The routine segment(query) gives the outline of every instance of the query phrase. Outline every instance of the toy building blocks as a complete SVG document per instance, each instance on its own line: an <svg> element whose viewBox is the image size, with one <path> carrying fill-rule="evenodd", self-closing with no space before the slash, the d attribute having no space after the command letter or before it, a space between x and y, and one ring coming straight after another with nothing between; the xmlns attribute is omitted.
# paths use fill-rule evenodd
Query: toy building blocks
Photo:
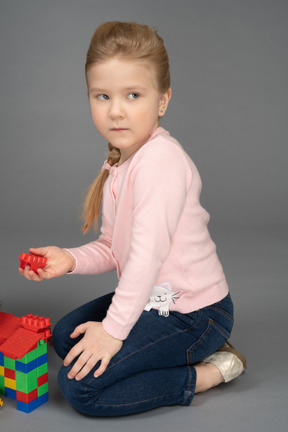
<svg viewBox="0 0 288 432"><path fill-rule="evenodd" d="M24 412L29 413L36 408L48 401L48 375L47 352L47 343L52 337L50 328L51 326L50 319L31 315L19 318L7 313L0 312L0 393L17 401L17 409Z"/></svg>
<svg viewBox="0 0 288 432"><path fill-rule="evenodd" d="M40 267L41 269L45 267L47 260L46 258L39 256L31 254L21 253L20 258L19 256L20 262L20 268L25 269L25 268L26 265L30 265L30 269L37 273L37 271Z"/></svg>

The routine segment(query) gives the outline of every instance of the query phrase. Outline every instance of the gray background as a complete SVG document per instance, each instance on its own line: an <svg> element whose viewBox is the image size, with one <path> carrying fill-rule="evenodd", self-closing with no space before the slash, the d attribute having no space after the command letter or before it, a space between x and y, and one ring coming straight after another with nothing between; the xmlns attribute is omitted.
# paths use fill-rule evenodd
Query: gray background
<svg viewBox="0 0 288 432"><path fill-rule="evenodd" d="M50 402L29 415L15 411L15 402L5 398L5 407L0 413L1 429L28 431L74 430L121 431L149 430L214 432L221 431L287 431L287 410L287 178L287 35L288 2L277 0L181 0L177 1L89 0L0 0L0 20L1 102L0 107L1 175L1 293L5 300L2 310L20 316L28 313L49 316L54 323L66 312L86 301L114 289L116 282L115 274L92 277L68 276L40 284L28 282L17 274L18 256L30 247L51 244L73 248L94 238L93 234L83 237L80 231L81 205L86 188L96 175L106 156L106 144L98 134L91 120L85 85L84 68L85 56L91 36L96 26L107 20L136 20L156 27L165 41L171 60L173 97L163 124L179 140L198 166L203 180L202 202L212 216L210 229L226 272L236 307L236 321L231 341L248 357L248 370L240 379L195 397L192 407L170 407L120 419L91 419L78 414L64 401L57 388L56 373L60 363L51 347L49 351Z"/></svg>

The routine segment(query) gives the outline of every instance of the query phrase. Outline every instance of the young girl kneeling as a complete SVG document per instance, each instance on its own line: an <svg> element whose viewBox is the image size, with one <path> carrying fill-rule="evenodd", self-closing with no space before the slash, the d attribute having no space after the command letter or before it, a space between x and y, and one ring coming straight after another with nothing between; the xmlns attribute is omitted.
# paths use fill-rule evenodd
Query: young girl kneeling
<svg viewBox="0 0 288 432"><path fill-rule="evenodd" d="M28 268L18 270L28 279L38 281L68 274L96 274L117 269L119 281L115 291L80 307L63 318L55 327L53 338L55 350L64 361L59 373L59 384L64 397L81 413L98 416L116 416L135 413L166 405L190 405L195 394L239 376L245 367L245 358L227 342L233 326L233 306L223 270L207 228L209 216L199 203L201 182L197 168L178 142L166 130L159 126L159 119L165 115L171 96L168 54L158 33L147 26L131 23L112 22L101 25L94 34L87 54L86 75L89 98L93 120L97 129L109 143L109 153L101 171L88 192L84 208L84 233L96 224L102 204L102 221L100 237L95 241L74 249L61 249L53 246L29 250L47 258L47 266L36 274Z"/></svg>

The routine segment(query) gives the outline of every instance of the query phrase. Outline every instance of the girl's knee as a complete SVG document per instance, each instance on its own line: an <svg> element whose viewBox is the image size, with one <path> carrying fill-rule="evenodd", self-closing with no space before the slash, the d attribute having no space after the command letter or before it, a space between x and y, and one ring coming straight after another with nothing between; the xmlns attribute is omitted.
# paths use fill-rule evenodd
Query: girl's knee
<svg viewBox="0 0 288 432"><path fill-rule="evenodd" d="M59 371L58 376L58 384L62 394L69 404L70 404L77 410L82 413L92 415L98 415L94 413L97 411L97 405L92 409L92 400L96 401L99 393L95 390L90 389L85 380L77 381L74 379L69 379L68 374L71 367L66 367L62 366Z"/></svg>
<svg viewBox="0 0 288 432"><path fill-rule="evenodd" d="M78 406L84 393L81 388L81 382L77 381L74 379L69 379L67 375L69 371L69 368L62 366L59 371L58 376L58 384L61 391L61 392L66 400L76 408L78 408Z"/></svg>

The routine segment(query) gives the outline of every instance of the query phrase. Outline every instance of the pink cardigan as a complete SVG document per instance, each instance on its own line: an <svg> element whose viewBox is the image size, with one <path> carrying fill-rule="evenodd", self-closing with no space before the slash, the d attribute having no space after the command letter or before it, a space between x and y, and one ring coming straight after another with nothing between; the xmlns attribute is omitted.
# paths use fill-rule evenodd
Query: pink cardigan
<svg viewBox="0 0 288 432"><path fill-rule="evenodd" d="M112 302L105 318L102 323L105 330L115 338L125 339L143 311L154 286L169 282L173 292L178 292L176 302L170 304L170 310L186 313L194 311L221 300L228 294L228 288L223 270L216 253L216 247L209 234L207 227L210 215L200 206L201 181L197 168L178 142L163 128L159 127L139 150L120 166L113 166L104 187L102 213L102 225L99 239L78 248L68 249L76 260L76 267L73 273L82 274L95 274L117 269L119 280Z"/></svg>

